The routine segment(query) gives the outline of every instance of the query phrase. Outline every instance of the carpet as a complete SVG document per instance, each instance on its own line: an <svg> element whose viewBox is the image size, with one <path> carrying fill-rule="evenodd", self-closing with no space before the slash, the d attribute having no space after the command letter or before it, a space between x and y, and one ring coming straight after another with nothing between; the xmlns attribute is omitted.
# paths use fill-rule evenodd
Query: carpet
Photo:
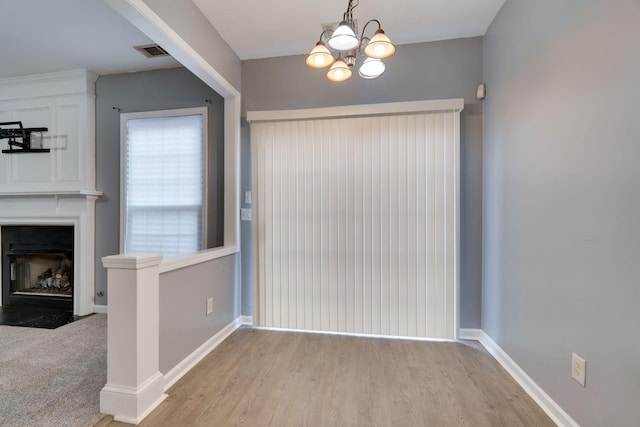
<svg viewBox="0 0 640 427"><path fill-rule="evenodd" d="M35 427L42 426L79 427L92 426L104 417L99 412L99 393L106 382L107 360L106 350L107 336L107 319L105 314L95 314L56 329L43 329L8 326L0 326L0 427Z"/></svg>

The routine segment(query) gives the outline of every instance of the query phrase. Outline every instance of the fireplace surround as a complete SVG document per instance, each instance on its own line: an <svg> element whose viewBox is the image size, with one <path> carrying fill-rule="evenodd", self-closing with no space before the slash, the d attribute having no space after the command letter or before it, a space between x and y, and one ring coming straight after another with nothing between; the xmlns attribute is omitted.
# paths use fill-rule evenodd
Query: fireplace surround
<svg viewBox="0 0 640 427"><path fill-rule="evenodd" d="M7 234L16 226L41 227L59 227L71 230L72 245L66 244L73 249L72 257L66 248L35 248L27 242L18 247L18 252L30 252L36 256L38 251L51 252L47 257L58 260L62 256L70 257L71 265L68 275L73 279L72 298L64 297L67 302L71 300L73 314L80 316L94 313L95 275L95 202L100 192L70 192L65 194L48 194L44 193L12 194L0 193L0 202L4 208L0 211L0 240L4 249ZM5 306L11 305L16 300L6 299L10 296L3 291L0 295L0 305ZM10 262L8 255L3 254L0 260L0 270L5 271L5 263ZM7 278L3 275L2 280L4 289ZM43 272L33 272L37 277ZM22 301L27 296L21 295Z"/></svg>

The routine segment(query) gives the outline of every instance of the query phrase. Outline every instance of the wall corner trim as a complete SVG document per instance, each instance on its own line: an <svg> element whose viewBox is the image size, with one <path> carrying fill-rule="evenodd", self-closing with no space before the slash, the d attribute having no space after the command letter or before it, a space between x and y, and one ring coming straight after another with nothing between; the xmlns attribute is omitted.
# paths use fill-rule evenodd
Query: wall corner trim
<svg viewBox="0 0 640 427"><path fill-rule="evenodd" d="M535 382L512 358L487 334L482 329L460 329L460 339L475 340L479 341L485 348L516 381L524 390L543 410L559 427L579 427L579 424L567 413L539 386Z"/></svg>
<svg viewBox="0 0 640 427"><path fill-rule="evenodd" d="M248 316L244 315L240 317L241 319L241 323L242 325L253 326L253 316Z"/></svg>
<svg viewBox="0 0 640 427"><path fill-rule="evenodd" d="M168 373L164 375L165 380L164 389L166 391L172 386L190 370L237 329L244 324L245 316L239 316L208 340L186 357L173 368Z"/></svg>

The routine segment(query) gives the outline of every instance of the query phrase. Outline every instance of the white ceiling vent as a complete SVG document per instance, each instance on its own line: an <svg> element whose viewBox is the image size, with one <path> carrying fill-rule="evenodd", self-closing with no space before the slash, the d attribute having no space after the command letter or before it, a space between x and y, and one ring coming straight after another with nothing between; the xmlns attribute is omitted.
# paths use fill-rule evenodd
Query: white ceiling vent
<svg viewBox="0 0 640 427"><path fill-rule="evenodd" d="M153 45L134 46L134 48L146 57L151 58L158 57L169 56L168 52L158 45L152 44Z"/></svg>

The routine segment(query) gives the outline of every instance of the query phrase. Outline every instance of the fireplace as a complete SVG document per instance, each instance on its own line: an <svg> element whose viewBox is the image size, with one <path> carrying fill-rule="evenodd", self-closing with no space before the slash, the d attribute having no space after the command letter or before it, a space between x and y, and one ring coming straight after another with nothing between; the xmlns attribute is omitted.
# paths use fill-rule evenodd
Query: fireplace
<svg viewBox="0 0 640 427"><path fill-rule="evenodd" d="M67 310L73 311L74 281L74 226L39 226L2 226L2 298L3 306L29 306Z"/></svg>
<svg viewBox="0 0 640 427"><path fill-rule="evenodd" d="M84 69L41 75L0 79L0 92L1 116L22 122L27 127L43 126L49 128L43 137L44 148L50 148L49 153L0 153L0 241L3 249L0 257L2 280L0 296L0 305L4 308L18 304L59 304L72 308L74 316L83 316L95 312L96 308L95 266L95 203L102 193L96 190L95 101L95 81L98 76ZM12 227L51 227L51 229L33 228L27 234L46 234L51 231L65 237L66 243L60 243L59 239L44 242L7 238L6 232L13 233ZM15 282L11 281L11 261Z"/></svg>

